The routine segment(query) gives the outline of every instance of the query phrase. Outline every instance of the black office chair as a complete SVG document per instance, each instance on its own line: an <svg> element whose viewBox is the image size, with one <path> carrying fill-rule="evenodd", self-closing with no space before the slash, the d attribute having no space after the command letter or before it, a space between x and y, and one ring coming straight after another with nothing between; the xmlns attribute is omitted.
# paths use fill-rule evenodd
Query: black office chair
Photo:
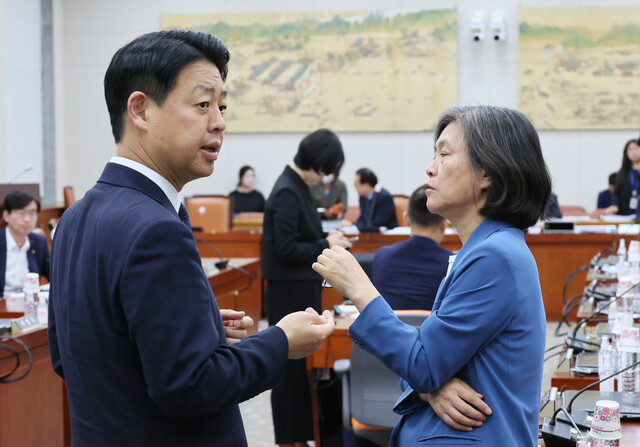
<svg viewBox="0 0 640 447"><path fill-rule="evenodd" d="M350 361L346 359L337 360L334 364L334 370L342 380L342 415L344 427L353 431L356 436L370 441L381 446L388 446L392 429L398 421L400 416L393 412L393 408L401 393L399 382L399 377L376 358L353 343ZM418 329L431 312L422 310L404 310L396 312L400 320Z"/></svg>

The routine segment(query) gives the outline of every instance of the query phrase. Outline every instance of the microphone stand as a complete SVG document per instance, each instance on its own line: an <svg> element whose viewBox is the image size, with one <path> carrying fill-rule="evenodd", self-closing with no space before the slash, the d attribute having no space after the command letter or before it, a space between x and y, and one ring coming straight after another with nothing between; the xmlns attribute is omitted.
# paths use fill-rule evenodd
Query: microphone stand
<svg viewBox="0 0 640 447"><path fill-rule="evenodd" d="M615 298L611 300L603 306L598 309L586 318L580 321L576 326L572 332L571 337L571 342L574 343L576 342L576 337L578 329L589 321L596 316L601 313L601 311L609 307L614 303L624 296L629 292L636 286L640 285L640 282L637 282L630 287L619 295L609 296L609 298ZM584 341L577 341L580 343L584 343Z"/></svg>

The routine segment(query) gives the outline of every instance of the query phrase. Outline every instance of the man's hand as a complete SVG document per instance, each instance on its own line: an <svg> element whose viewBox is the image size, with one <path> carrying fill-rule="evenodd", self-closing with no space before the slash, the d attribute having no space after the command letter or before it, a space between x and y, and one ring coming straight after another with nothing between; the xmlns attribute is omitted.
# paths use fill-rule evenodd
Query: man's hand
<svg viewBox="0 0 640 447"><path fill-rule="evenodd" d="M326 309L321 316L313 308L307 308L304 312L300 311L289 314L282 318L276 325L282 329L287 337L289 345L289 359L301 359L311 354L315 351L320 348L324 340L333 332L335 325L331 313Z"/></svg>
<svg viewBox="0 0 640 447"><path fill-rule="evenodd" d="M472 431L474 427L480 427L486 419L486 415L491 415L493 410L482 400L483 396L478 393L465 382L460 379L453 377L438 390L431 393L420 394L421 400L429 403L436 413L446 424L455 429L463 431Z"/></svg>
<svg viewBox="0 0 640 447"><path fill-rule="evenodd" d="M237 311L229 309L220 309L221 314L225 330L227 344L231 344L239 342L247 336L247 329L253 326L254 323L251 317L245 315L245 311Z"/></svg>

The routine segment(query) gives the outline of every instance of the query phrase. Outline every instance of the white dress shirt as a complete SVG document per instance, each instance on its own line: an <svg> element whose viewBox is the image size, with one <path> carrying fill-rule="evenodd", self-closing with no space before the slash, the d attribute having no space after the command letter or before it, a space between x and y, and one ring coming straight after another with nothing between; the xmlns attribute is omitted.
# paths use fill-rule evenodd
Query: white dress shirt
<svg viewBox="0 0 640 447"><path fill-rule="evenodd" d="M24 285L26 275L29 271L27 256L28 251L30 247L30 242L28 236L21 248L19 247L12 236L9 228L5 228L7 245L4 294L22 292Z"/></svg>

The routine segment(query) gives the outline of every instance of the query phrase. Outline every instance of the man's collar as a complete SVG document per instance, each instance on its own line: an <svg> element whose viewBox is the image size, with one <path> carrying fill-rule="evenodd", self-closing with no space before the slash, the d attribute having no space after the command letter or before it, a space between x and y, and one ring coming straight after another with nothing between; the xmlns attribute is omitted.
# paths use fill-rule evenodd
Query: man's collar
<svg viewBox="0 0 640 447"><path fill-rule="evenodd" d="M111 158L110 162L124 166L125 166L138 172L146 177L157 185L164 193L178 213L181 202L176 189L169 181L157 172L142 164L133 160L123 157L115 156Z"/></svg>
<svg viewBox="0 0 640 447"><path fill-rule="evenodd" d="M17 248L20 250L27 251L30 247L30 243L28 235L25 240L25 242L22 247L18 247L18 246L13 237L8 227L6 227L5 230L6 232L7 250L11 250L15 248Z"/></svg>

